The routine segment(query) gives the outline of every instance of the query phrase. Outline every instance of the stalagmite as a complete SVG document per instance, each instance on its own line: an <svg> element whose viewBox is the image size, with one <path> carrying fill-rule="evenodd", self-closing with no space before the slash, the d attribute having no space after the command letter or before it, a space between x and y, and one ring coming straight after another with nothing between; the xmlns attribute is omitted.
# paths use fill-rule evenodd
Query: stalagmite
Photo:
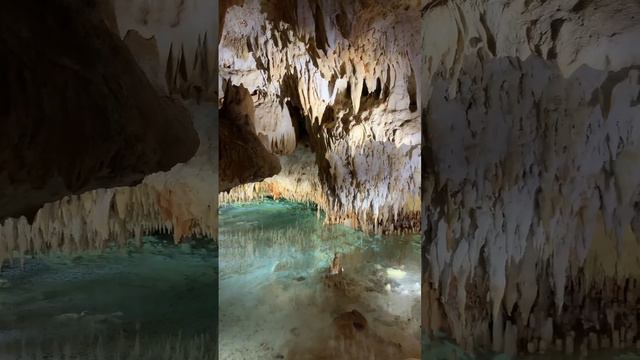
<svg viewBox="0 0 640 360"><path fill-rule="evenodd" d="M599 349L598 338L596 333L592 332L590 332L589 335L589 347L593 350L597 350Z"/></svg>
<svg viewBox="0 0 640 360"><path fill-rule="evenodd" d="M570 333L569 333L565 339L565 353L569 355L574 353L574 335Z"/></svg>
<svg viewBox="0 0 640 360"><path fill-rule="evenodd" d="M588 355L588 349L587 344L588 343L584 342L580 345L580 358L583 359L587 357Z"/></svg>

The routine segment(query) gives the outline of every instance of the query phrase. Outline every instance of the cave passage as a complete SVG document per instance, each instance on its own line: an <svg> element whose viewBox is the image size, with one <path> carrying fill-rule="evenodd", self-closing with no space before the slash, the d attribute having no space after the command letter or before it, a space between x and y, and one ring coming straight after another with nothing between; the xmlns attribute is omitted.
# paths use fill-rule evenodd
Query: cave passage
<svg viewBox="0 0 640 360"><path fill-rule="evenodd" d="M191 240L175 246L171 239L148 236L143 239L142 247L132 244L122 248L111 248L102 252L88 251L71 256L58 253L26 259L23 267L18 260L3 269L1 281L2 293L0 300L0 359L113 359L152 359L175 358L214 359L216 354L217 290L217 270L212 264L217 252L211 239Z"/></svg>
<svg viewBox="0 0 640 360"><path fill-rule="evenodd" d="M419 358L420 264L418 235L370 235L343 225L327 225L323 223L324 215L311 205L285 201L264 200L257 202L232 204L222 207L219 214L220 278L220 328L224 329L219 338L220 359L258 358L265 359L329 359L379 358L394 359ZM336 252L339 257L339 266L333 266ZM331 268L339 268L338 274L331 275Z"/></svg>

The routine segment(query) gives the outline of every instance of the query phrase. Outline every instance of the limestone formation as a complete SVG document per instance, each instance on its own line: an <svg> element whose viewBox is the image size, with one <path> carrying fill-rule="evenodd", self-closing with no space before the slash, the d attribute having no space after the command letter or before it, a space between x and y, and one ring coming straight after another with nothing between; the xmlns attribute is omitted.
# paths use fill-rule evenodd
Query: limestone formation
<svg viewBox="0 0 640 360"><path fill-rule="evenodd" d="M337 332L342 336L346 338L353 338L356 332L364 331L367 327L367 321L365 317L358 311L354 309L350 311L339 314L334 320L334 323L337 329Z"/></svg>
<svg viewBox="0 0 640 360"><path fill-rule="evenodd" d="M468 350L492 350L512 354L528 352L563 351L583 354L600 343L630 346L639 338L636 303L639 296L640 260L638 214L640 175L637 170L640 129L640 50L634 44L640 36L640 6L634 1L585 0L571 1L452 1L427 1L423 10L423 128L426 136L423 157L423 219L424 245L423 318L428 334L443 330Z"/></svg>
<svg viewBox="0 0 640 360"><path fill-rule="evenodd" d="M24 255L41 254L52 250L72 253L88 249L102 249L110 245L123 246L130 240L140 241L142 235L155 232L172 233L176 243L187 236L204 236L215 238L217 234L216 214L217 210L216 189L211 185L215 175L211 164L214 153L210 147L211 140L202 136L199 152L189 162L174 166L170 171L157 173L147 176L141 184L133 187L123 187L95 190L78 195L68 196L59 201L45 204L30 223L24 216L17 218L9 218L0 224L0 264L17 256L24 260ZM191 110L200 134L213 134L210 128L214 125L210 120L215 108L202 106Z"/></svg>
<svg viewBox="0 0 640 360"><path fill-rule="evenodd" d="M250 95L244 87L227 84L224 106L219 110L220 138L219 157L220 191L227 191L238 185L259 181L278 173L281 169L277 156L271 153L265 148L251 127L247 120L255 111Z"/></svg>
<svg viewBox="0 0 640 360"><path fill-rule="evenodd" d="M308 146L299 145L293 154L279 156L280 172L259 182L252 182L234 187L227 192L220 193L219 200L222 205L237 202L246 202L269 196L274 198L307 203L324 204L328 201L326 196L323 192L318 177L318 168L315 162L316 158Z"/></svg>
<svg viewBox="0 0 640 360"><path fill-rule="evenodd" d="M147 174L167 170L177 163L186 161L193 156L198 146L198 138L187 111L175 100L160 96L151 85L124 44L109 29L89 2L59 0L45 1L26 0L7 3L0 14L0 72L4 90L0 97L0 218L26 216L31 218L44 203L59 200L65 196L99 188L135 185Z"/></svg>
<svg viewBox="0 0 640 360"><path fill-rule="evenodd" d="M418 231L420 207L420 126L417 105L421 96L416 80L420 73L419 32L419 1L372 2L366 1L247 1L223 2L223 24L219 47L220 82L247 88L254 108L244 120L268 150L280 157L282 172L263 181L242 185L221 196L222 201L248 200L263 195L315 202L325 212L328 223L344 223L372 232ZM229 101L220 90L222 104ZM298 163L293 159L304 159L304 166Z"/></svg>
<svg viewBox="0 0 640 360"><path fill-rule="evenodd" d="M218 11L218 1L204 0L188 0L184 1L164 0L105 0L111 2L116 15L118 31L130 47L151 81L159 86L166 93L211 102L217 101L216 67L217 49L216 45L217 29L215 21Z"/></svg>
<svg viewBox="0 0 640 360"><path fill-rule="evenodd" d="M217 104L212 100L217 99L214 64L216 49L207 39L216 36L214 18L210 2L189 1L182 4L116 1L112 3L101 1L92 24L103 32L98 34L114 43L112 47L120 51L119 56L129 61L134 70L128 70L128 78L114 77L112 84L106 74L104 79L111 89L104 95L108 101L111 95L131 108L126 110L144 120L144 124L136 124L137 118L117 117L122 106L114 102L109 108L91 107L94 101L105 102L105 98L95 100L90 94L79 109L88 112L72 130L74 135L81 136L81 131L89 129L94 116L99 119L110 109L115 115L104 120L113 121L112 128L104 124L95 131L103 131L105 143L118 145L117 120L131 122L128 126L133 127L131 139L125 137L127 148L110 150L100 147L102 138L95 136L80 140L94 144L96 154L112 157L105 164L90 151L85 151L83 160L89 170L104 172L141 161L152 161L145 157L146 146L151 146L161 165L135 174L140 185L134 186L133 181L104 183L104 188L69 196L46 204L35 212L33 218L19 217L9 218L0 224L0 268L6 259L53 250L72 252L87 249L100 249L111 244L122 245L132 239L139 239L143 234L161 231L171 232L176 242L188 236L207 236L213 238L217 235ZM86 77L73 63L67 64L64 46L59 52L63 68L68 67L82 79ZM157 93L173 96L168 104L182 111L179 118L170 106L163 106ZM105 72L122 67L109 56L98 61L111 61L106 67L97 69ZM72 167L75 182L85 181L81 167ZM180 147L197 150L178 156L167 152ZM172 48L181 47L178 64L172 64ZM154 143L151 136L157 133L164 136ZM177 125L190 129L188 138ZM79 30L74 30L74 36L88 36ZM62 128L51 132L56 136L61 134ZM185 14L189 15L189 21L180 20ZM178 125L164 124L171 120ZM51 156L58 156L54 148ZM156 97L145 95L144 90ZM52 3L67 4L57 0ZM42 75L42 80L52 78ZM136 13L144 18L135 18Z"/></svg>
<svg viewBox="0 0 640 360"><path fill-rule="evenodd" d="M342 258L341 254L336 252L334 255L329 271L329 275L334 275L341 274L344 270L342 266Z"/></svg>

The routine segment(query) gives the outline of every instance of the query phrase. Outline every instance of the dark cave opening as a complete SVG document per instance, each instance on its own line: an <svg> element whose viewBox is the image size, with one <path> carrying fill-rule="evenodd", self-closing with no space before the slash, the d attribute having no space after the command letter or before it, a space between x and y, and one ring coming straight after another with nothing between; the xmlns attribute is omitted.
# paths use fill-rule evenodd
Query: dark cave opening
<svg viewBox="0 0 640 360"><path fill-rule="evenodd" d="M414 70L411 66L411 71L407 80L408 82L407 86L409 98L410 99L409 108L410 111L413 112L417 111L417 90L416 75Z"/></svg>
<svg viewBox="0 0 640 360"><path fill-rule="evenodd" d="M301 109L290 100L287 100L285 103L290 115L292 124L294 128L296 137L296 142L302 144L309 144L309 130L307 129L307 125L306 120L303 114Z"/></svg>

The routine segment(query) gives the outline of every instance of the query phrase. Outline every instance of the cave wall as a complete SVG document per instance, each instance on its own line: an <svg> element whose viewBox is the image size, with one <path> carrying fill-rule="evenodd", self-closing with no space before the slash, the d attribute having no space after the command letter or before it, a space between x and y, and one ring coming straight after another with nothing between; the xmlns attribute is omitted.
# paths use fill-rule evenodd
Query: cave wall
<svg viewBox="0 0 640 360"><path fill-rule="evenodd" d="M215 240L217 236L217 218L219 178L219 134L217 101L218 97L217 72L217 31L218 1L192 0L179 2L167 0L149 2L141 0L111 0L119 34L149 78L156 86L157 90L183 102L192 115L193 123L199 135L200 145L195 155L187 161L177 165L168 171L151 174L142 183L152 190L150 194L151 206L158 208L160 216L151 221L172 232L176 242L188 236L207 236ZM145 211L145 207L136 206L136 211ZM140 222L132 220L132 226L140 226Z"/></svg>
<svg viewBox="0 0 640 360"><path fill-rule="evenodd" d="M279 170L276 174L256 182L250 182L230 188L229 191L219 193L219 204L229 204L241 202L249 202L259 198L270 197L277 199L286 199L291 201L321 204L326 203L328 200L319 181L315 155L308 146L301 145L291 154L279 156L278 160L280 165Z"/></svg>
<svg viewBox="0 0 640 360"><path fill-rule="evenodd" d="M640 250L637 243L640 232L638 210L640 175L637 169L640 140L640 50L634 44L640 36L640 6L634 1L525 1L430 1L423 4L423 75L422 84L424 144L423 153L423 323L429 335L442 330L469 350L491 350L509 353L557 351L583 352L600 347L618 347L634 344L639 338L637 309Z"/></svg>
<svg viewBox="0 0 640 360"><path fill-rule="evenodd" d="M176 1L172 0L110 0L116 18L117 30L131 49L151 81L166 93L208 102L217 102L217 35L218 1L201 0Z"/></svg>
<svg viewBox="0 0 640 360"><path fill-rule="evenodd" d="M146 174L167 170L177 163L188 160L197 150L198 138L185 108L178 102L160 95L151 85L124 44L110 31L95 3L57 0L44 3L35 0L7 3L0 15L0 78L5 85L0 98L0 218L25 216L32 217L44 203L58 200L65 196L103 187L132 185L140 182Z"/></svg>
<svg viewBox="0 0 640 360"><path fill-rule="evenodd" d="M419 42L419 1L372 2L368 1L282 1L274 2L251 0L240 4L233 2L227 5L219 48L220 87L226 83L246 88L251 95L255 109L245 118L266 149L280 157L283 169L277 176L269 178L262 184L249 184L231 190L229 196L221 195L224 200L248 199L268 191L272 195L317 201L326 214L328 222L345 223L368 231L383 232L417 231L419 226L420 200L420 127L418 107L420 92L416 80L420 73L420 53L415 44ZM299 174L291 160L292 155L305 158L304 152L315 156L316 179L310 179L307 173ZM305 195L303 188L314 192ZM224 104L223 91L218 90Z"/></svg>
<svg viewBox="0 0 640 360"><path fill-rule="evenodd" d="M188 236L217 237L218 149L216 62L217 48L211 45L217 37L217 4L203 1L172 2L120 1L96 3L93 20L120 52L118 56L129 61L132 68L125 78L114 77L111 90L132 109L124 108L145 120L123 145L116 142L120 137L108 132L103 133L109 144L122 145L116 156L101 147L95 136L80 140L94 143L95 149L85 151L83 161L90 167L93 161L100 165L99 158L92 157L93 152L115 156L116 165L147 161L146 171L138 173L137 182L105 182L96 190L84 191L35 207L31 218L16 216L5 219L0 226L0 263L19 255L43 253L53 249L71 252L87 249L103 248L109 244L123 244L146 233L171 232L176 242ZM180 109L180 113L160 103L143 102L149 98L145 90ZM152 159L145 158L146 146L157 132L164 137L155 140ZM120 69L118 59L106 56L97 63L107 62L107 69ZM86 99L80 95L86 102L81 110L96 111L91 106L98 100L89 93ZM180 128L165 122L181 120L191 129L188 138ZM179 157L170 152L175 148L191 149ZM69 129L77 136L78 129L88 129L86 125L76 124ZM138 118L116 118L117 112L110 120L131 121L130 128ZM99 118L104 114L93 112L80 120L84 122L93 117ZM48 81L50 74L42 71L40 81ZM154 168L152 160L163 164ZM78 29L77 36L88 36ZM82 168L75 164L71 172ZM59 135L60 131L52 131L50 135ZM121 108L112 103L113 111ZM113 164L107 163L105 167L110 170ZM97 126L95 131L105 131Z"/></svg>
<svg viewBox="0 0 640 360"><path fill-rule="evenodd" d="M226 192L235 187L244 184L261 181L280 172L281 168L279 158L267 149L260 140L254 130L251 119L255 116L255 107L249 91L241 85L237 86L226 82L224 94L224 104L219 110L220 150L219 172L220 176L219 180L221 192Z"/></svg>
<svg viewBox="0 0 640 360"><path fill-rule="evenodd" d="M65 197L58 201L45 204L29 222L25 216L5 219L0 225L0 265L6 260L13 261L16 256L22 261L26 255L43 254L52 250L65 252L69 254L89 249L102 249L111 244L122 246L131 240L140 241L142 235L159 232L172 234L176 243L189 236L204 236L217 239L217 190L215 186L212 164L217 154L212 148L216 134L212 120L217 111L216 106L191 104L190 109L194 123L200 137L200 146L195 156L187 162L178 164L168 171L147 175L139 185L128 187L118 187L99 189Z"/></svg>

